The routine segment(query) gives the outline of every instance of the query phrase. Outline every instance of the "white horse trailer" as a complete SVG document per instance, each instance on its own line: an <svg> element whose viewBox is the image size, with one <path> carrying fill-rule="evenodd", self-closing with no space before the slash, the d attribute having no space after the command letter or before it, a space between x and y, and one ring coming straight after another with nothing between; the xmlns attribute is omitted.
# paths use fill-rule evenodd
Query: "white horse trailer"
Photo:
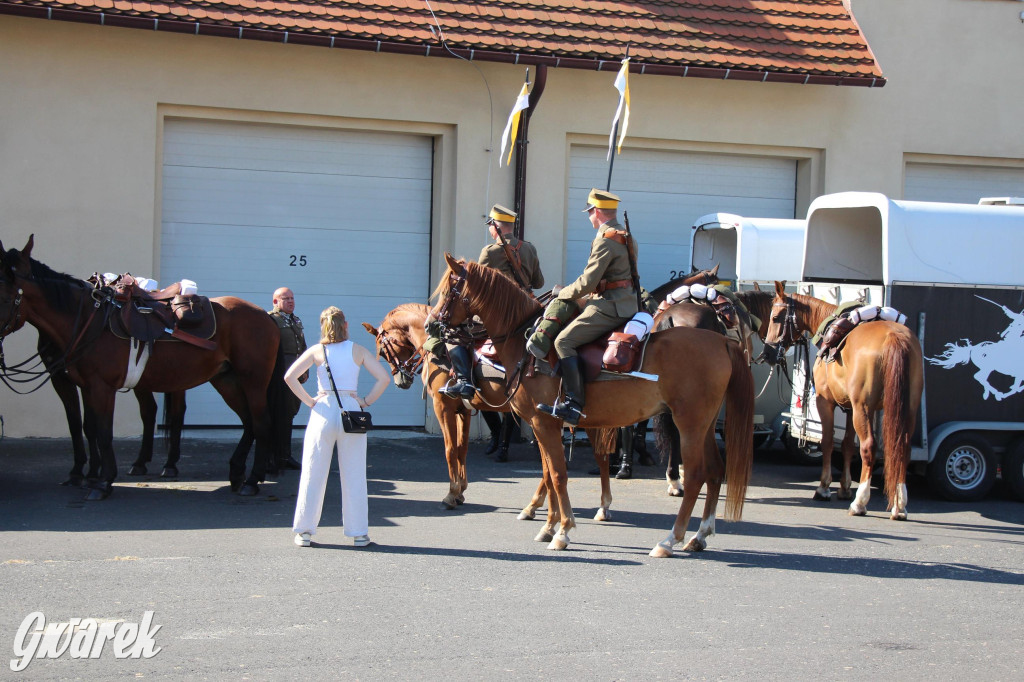
<svg viewBox="0 0 1024 682"><path fill-rule="evenodd" d="M719 265L718 278L737 291L753 290L757 284L764 291L773 293L775 280L788 280L794 284L800 279L805 226L805 220L787 219L749 218L727 213L713 213L701 217L693 225L691 231L691 269L709 269ZM771 374L767 365L753 365L755 388L762 393L755 403L754 427L756 447L768 447L785 432L784 413L789 406L791 390L789 381L778 372ZM758 357L763 349L758 337L754 342L754 357Z"/></svg>
<svg viewBox="0 0 1024 682"><path fill-rule="evenodd" d="M1017 495L1024 498L1024 275L1018 260L1024 251L1024 208L1009 199L980 205L899 201L874 193L847 192L819 197L809 206L799 292L836 304L855 299L899 309L922 343L924 359L924 393L912 445L912 467L926 474L934 490L950 499L969 500L982 498L992 487L998 468ZM791 412L790 436L801 441L820 443L821 431L812 390L802 368L796 368ZM842 441L846 416L837 413L835 440Z"/></svg>

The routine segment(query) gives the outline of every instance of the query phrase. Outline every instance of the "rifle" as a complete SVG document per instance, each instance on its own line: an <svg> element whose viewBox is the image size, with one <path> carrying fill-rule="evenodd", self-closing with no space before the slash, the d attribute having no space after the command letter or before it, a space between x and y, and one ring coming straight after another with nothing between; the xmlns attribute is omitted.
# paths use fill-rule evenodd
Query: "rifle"
<svg viewBox="0 0 1024 682"><path fill-rule="evenodd" d="M496 232L507 259L512 268L513 276L519 286L528 291L532 292L532 289L526 279L521 270L521 261L517 253L513 253L511 246L508 243L504 235L500 229L495 229Z"/></svg>
<svg viewBox="0 0 1024 682"><path fill-rule="evenodd" d="M639 311L645 311L646 309L644 305L641 290L636 261L636 256L633 247L633 241L628 218L628 212L623 212L625 230L628 236L627 249L632 281L637 301Z"/></svg>

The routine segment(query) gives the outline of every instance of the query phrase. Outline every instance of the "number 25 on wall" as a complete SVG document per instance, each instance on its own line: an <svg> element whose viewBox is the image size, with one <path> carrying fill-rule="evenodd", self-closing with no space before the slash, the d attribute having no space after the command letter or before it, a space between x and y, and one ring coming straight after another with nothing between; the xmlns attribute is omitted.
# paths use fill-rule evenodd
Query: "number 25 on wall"
<svg viewBox="0 0 1024 682"><path fill-rule="evenodd" d="M289 267L305 267L307 264L307 259L306 255L289 255Z"/></svg>

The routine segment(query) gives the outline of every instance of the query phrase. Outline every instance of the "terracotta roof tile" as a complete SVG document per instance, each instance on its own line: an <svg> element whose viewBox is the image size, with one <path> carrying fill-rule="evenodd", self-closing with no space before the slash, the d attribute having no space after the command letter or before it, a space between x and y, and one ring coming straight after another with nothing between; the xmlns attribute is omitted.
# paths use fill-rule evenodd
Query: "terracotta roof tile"
<svg viewBox="0 0 1024 682"><path fill-rule="evenodd" d="M882 72L857 24L842 0L642 0L630 2L569 0L431 0L432 15L425 0L199 0L167 0L151 3L122 0L0 0L0 13L44 17L47 9L62 10L60 16L87 22L90 15L117 25L116 16L131 17L177 22L180 30L189 24L220 26L206 35L236 35L224 29L263 29L268 33L244 36L274 39L274 33L322 35L320 45L337 40L339 46L370 48L358 40L395 42L395 50L415 54L444 54L430 27L436 23L449 48L507 54L506 61L575 59L573 66L619 59L629 46L636 70L662 66L660 73L687 67L763 71L838 78L857 77L881 80Z"/></svg>

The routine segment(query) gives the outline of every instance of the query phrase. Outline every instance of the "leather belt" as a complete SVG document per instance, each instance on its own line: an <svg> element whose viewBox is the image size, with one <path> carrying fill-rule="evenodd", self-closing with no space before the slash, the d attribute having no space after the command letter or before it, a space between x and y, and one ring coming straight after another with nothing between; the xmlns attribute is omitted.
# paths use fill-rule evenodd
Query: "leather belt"
<svg viewBox="0 0 1024 682"><path fill-rule="evenodd" d="M628 287L632 287L632 279L624 279L615 281L601 280L596 289L597 294L601 294L608 290L623 288Z"/></svg>

